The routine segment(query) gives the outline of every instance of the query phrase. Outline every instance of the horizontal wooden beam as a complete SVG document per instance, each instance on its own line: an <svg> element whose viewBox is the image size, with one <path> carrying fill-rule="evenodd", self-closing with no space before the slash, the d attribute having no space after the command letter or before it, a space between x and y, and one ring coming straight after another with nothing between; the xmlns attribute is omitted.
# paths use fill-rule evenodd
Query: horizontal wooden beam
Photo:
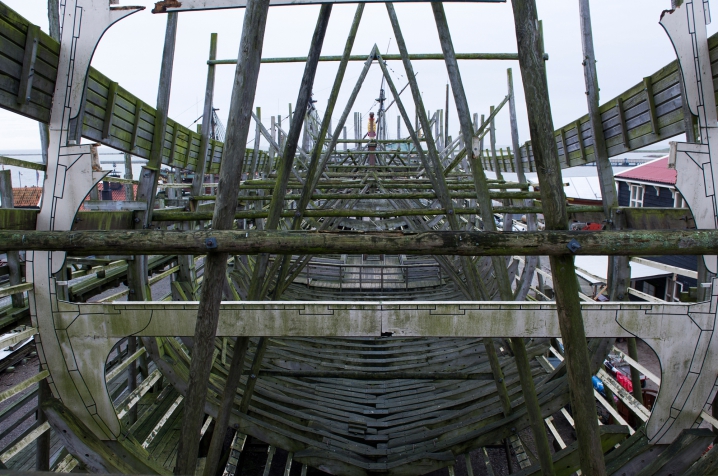
<svg viewBox="0 0 718 476"><path fill-rule="evenodd" d="M406 216L428 216L445 215L447 211L443 209L429 209L417 208L415 209L373 210L351 209L314 209L305 211L301 216L318 218L327 217L350 218L357 217L390 218ZM177 210L158 209L153 214L153 222L177 222L207 220L213 220L213 211L189 212ZM544 213L541 207L512 206L496 206L491 210L495 213L510 213L514 214L533 213ZM235 219L246 219L267 218L269 214L268 210L244 210L235 212ZM455 208L449 212L458 215L478 215L482 213L479 208ZM602 206L568 206L568 211L600 211ZM281 212L281 217L294 217L297 211L289 209Z"/></svg>
<svg viewBox="0 0 718 476"><path fill-rule="evenodd" d="M436 192L398 192L396 193L316 193L312 194L312 200L333 200L337 199L352 200L401 199L432 199L436 198ZM493 199L540 199L540 192L492 192L489 196ZM476 199L476 193L471 191L465 192L450 192L450 198L457 198ZM238 201L268 201L270 197L257 195L255 196L242 196L238 197ZM216 200L216 195L200 195L200 196L191 197L196 200ZM285 195L284 200L299 200L302 194L294 193Z"/></svg>
<svg viewBox="0 0 718 476"><path fill-rule="evenodd" d="M46 171L46 166L43 164L32 162L22 160L3 156L0 156L0 165L6 165L11 166L42 171Z"/></svg>
<svg viewBox="0 0 718 476"><path fill-rule="evenodd" d="M528 255L551 256L572 254L579 255L694 255L715 254L718 249L718 230L652 231L607 231L591 232L573 231L513 232L487 232L433 231L416 233L406 232L329 232L212 230L206 231L119 230L109 231L0 231L0 242L5 251L25 250L67 251L75 255L85 255L124 252L134 254L183 254L198 255L210 252L223 252L233 254L271 253L276 254L403 254L426 255L494 256Z"/></svg>
<svg viewBox="0 0 718 476"><path fill-rule="evenodd" d="M456 56L458 60L518 60L518 53L457 53ZM308 57L276 57L274 58L263 58L260 62L264 64L281 63L307 63ZM427 54L409 54L410 59L415 61L422 60L444 60L444 55L441 53L431 53ZM225 60L211 60L207 61L207 65L237 65L237 59L227 59ZM342 60L342 55L329 55L319 57L319 62L338 62ZM386 54L381 57L386 61L401 61L400 54ZM367 59L367 55L351 55L348 61L357 62L365 62Z"/></svg>
<svg viewBox="0 0 718 476"><path fill-rule="evenodd" d="M369 372L359 371L320 371L298 370L262 369L259 374L260 377L281 377L304 378L329 378L334 379L339 378L357 380L391 380L395 379L400 380L405 379L440 380L493 380L493 374L489 372L428 372L406 371ZM242 373L246 374L250 371L246 370Z"/></svg>
<svg viewBox="0 0 718 476"><path fill-rule="evenodd" d="M33 283L22 283L20 284L0 289L0 298L27 291L33 289Z"/></svg>
<svg viewBox="0 0 718 476"><path fill-rule="evenodd" d="M31 327L22 331L13 333L6 334L0 337L0 349L3 349L9 346L12 346L31 337L37 333L37 328Z"/></svg>

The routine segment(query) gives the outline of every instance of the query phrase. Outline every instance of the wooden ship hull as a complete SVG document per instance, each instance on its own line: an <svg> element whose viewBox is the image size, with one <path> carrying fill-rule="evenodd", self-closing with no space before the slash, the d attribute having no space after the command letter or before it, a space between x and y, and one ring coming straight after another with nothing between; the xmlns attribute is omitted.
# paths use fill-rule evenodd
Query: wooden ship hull
<svg viewBox="0 0 718 476"><path fill-rule="evenodd" d="M137 474L249 474L245 445L268 451L263 474L270 475L275 452L286 452L284 475L300 470L345 475L408 475L447 471L453 476L462 458L466 474L473 475L472 455L480 451L490 472L486 447L503 450L514 474L714 474L718 452L710 448L716 426L716 280L716 204L712 178L718 174L715 91L711 66L718 38L705 36L706 3L688 0L661 18L679 59L603 105L599 105L587 0L581 1L589 115L553 131L542 45L533 0L513 4L519 52L503 54L455 54L441 3L432 3L442 54L408 54L393 4L385 4L401 54L383 57L376 46L364 57L350 55L365 5L359 4L341 57L320 56L333 2L322 2L307 58L261 58L268 7L283 4L276 0L159 1L152 12L168 16L157 106L153 108L89 65L104 31L142 8L111 5L105 0L69 0L62 4L49 36L0 1L0 107L49 125L42 144L48 158L41 165L0 156L2 163L46 172L40 209L13 209L9 174L0 174L0 244L8 256L9 284L0 294L13 297L0 322L4 326L28 317L32 324L0 339L0 349L17 345L1 362L19 362L35 347L41 370L0 395L0 422L13 421L20 431L0 452L0 469L74 471ZM213 8L246 8L239 59L216 60L217 37L212 35L202 127L197 133L167 117L179 13ZM687 132L687 143L672 145L670 162L678 169L677 187L691 209L619 208L609 158ZM511 69L506 97L481 120L470 115L457 61L518 59L524 80L532 141L519 144ZM695 302L629 301L628 295L646 297L630 286L629 256L698 255L702 268ZM260 63L305 62L302 85L287 128L273 117L269 129L252 109ZM380 111L367 139L355 112L353 139L347 139L345 124L371 65L381 69L407 132L389 140L382 88ZM445 61L461 126L453 140L442 110L428 117L411 64L423 60ZM598 162L603 198L601 206L567 206L559 169ZM572 258L580 254L610 256L605 302L596 302L580 290ZM215 70L221 64L238 64L228 127L220 127L213 108ZM313 107L311 92L318 61L341 62L324 118ZM617 338L626 339L633 392L616 382L603 365ZM330 125L348 61L365 62L336 129ZM402 60L418 117L410 118L384 61ZM108 178L97 156L97 143L124 152L129 176ZM495 117L504 106L511 112L512 149L496 151ZM655 373L637 361L637 339L656 355L661 367ZM606 223L605 232L568 232L569 221ZM660 386L654 401L642 398L640 372ZM96 195L100 181L104 191L125 186L125 199L102 201ZM146 160L140 180L132 178L132 156ZM268 150L246 149L252 123L255 143L268 142ZM591 387L592 375L604 382L602 393ZM567 423L559 431L552 418L560 416ZM19 251L26 252L23 283ZM596 405L607 417L599 426ZM537 171L539 184L526 180Z"/></svg>

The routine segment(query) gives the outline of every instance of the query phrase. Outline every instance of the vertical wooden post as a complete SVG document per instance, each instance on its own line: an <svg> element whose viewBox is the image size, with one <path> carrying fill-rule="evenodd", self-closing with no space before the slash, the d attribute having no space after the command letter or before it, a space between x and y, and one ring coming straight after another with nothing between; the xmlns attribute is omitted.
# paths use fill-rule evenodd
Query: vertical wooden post
<svg viewBox="0 0 718 476"><path fill-rule="evenodd" d="M215 84L215 65L211 63L208 67L201 132L200 148L198 154L197 164L191 190L191 196L197 196L202 194L202 184L204 180L204 174L206 167L207 156L209 145L209 138L211 131L211 126L213 110L213 96ZM216 59L217 45L218 37L217 33L211 33L209 59L211 61ZM192 210L196 210L196 201L190 200L190 206Z"/></svg>
<svg viewBox="0 0 718 476"><path fill-rule="evenodd" d="M253 150L252 159L248 180L254 180L257 169L257 163L259 155L259 147L261 135L261 125L260 127L261 119L261 107L256 107L256 114L258 122L256 125L255 137L253 143Z"/></svg>
<svg viewBox="0 0 718 476"><path fill-rule="evenodd" d="M617 200L614 177L608 155L599 108L599 93L596 63L592 34L589 0L579 0L583 53L583 64L590 123L592 132L594 147L594 154L603 198L604 212L610 218L610 208L617 206Z"/></svg>
<svg viewBox="0 0 718 476"><path fill-rule="evenodd" d="M0 199L1 201L0 208L6 209L10 209L14 208L14 203L11 174L11 170L2 170L0 173ZM11 287L22 283L22 274L20 256L18 251L9 251L6 253L9 272L9 283ZM24 293L11 294L11 303L14 308L23 308L25 305Z"/></svg>
<svg viewBox="0 0 718 476"><path fill-rule="evenodd" d="M135 390L137 386L137 369L136 362L132 362L127 369L127 389L129 393ZM127 355L130 356L134 354L137 350L137 338L133 336L129 336L127 342ZM128 425L131 425L137 421L137 404L130 409L128 416Z"/></svg>
<svg viewBox="0 0 718 476"><path fill-rule="evenodd" d="M379 64L390 88L396 104L401 113L425 171L435 190L437 197L447 211L446 217L452 230L461 230L461 225L454 211L453 201L451 199L445 179L442 166L431 131L430 123L428 119L419 88L400 26L392 3L387 2L385 5L390 19L407 77L426 142L427 155L424 154L418 137L415 130L411 130L411 124L398 92L389 74L384 61L379 54ZM486 298L485 288L471 259L462 258L461 263L469 292L473 298ZM378 55L378 49L375 44L375 49Z"/></svg>
<svg viewBox="0 0 718 476"><path fill-rule="evenodd" d="M132 155L128 153L124 153L124 163L125 169L124 178L128 180L133 180L132 161L131 162ZM129 201L134 200L134 185L128 182L125 186L125 199Z"/></svg>
<svg viewBox="0 0 718 476"><path fill-rule="evenodd" d="M49 29L49 36L60 43L59 5L59 0L47 0L47 9ZM49 137L49 124L38 122L41 142L41 151L43 164L47 164L48 157Z"/></svg>
<svg viewBox="0 0 718 476"><path fill-rule="evenodd" d="M169 13L168 15L157 100L157 110L155 120L153 139L148 163L142 167L142 171L136 197L138 201L144 201L147 205L146 210L137 212L138 221L134 227L138 229L145 229L150 226L155 199L164 146L167 121L167 115L169 107L171 84L178 18L176 13ZM129 263L128 272L128 282L130 289L128 299L134 301L143 301L152 297L147 279L147 255L138 255Z"/></svg>
<svg viewBox="0 0 718 476"><path fill-rule="evenodd" d="M446 89L445 111L444 126L444 146L447 147L449 143L448 141L449 131L449 98L450 88L447 82Z"/></svg>
<svg viewBox="0 0 718 476"><path fill-rule="evenodd" d="M641 388L640 372L635 368L631 365L630 370L631 378L633 389L632 393L635 398L643 405L642 389ZM628 356L638 362L637 341L635 337L627 339Z"/></svg>
<svg viewBox="0 0 718 476"><path fill-rule="evenodd" d="M621 223L623 217L615 213L618 206L617 192L613 173L607 150L599 106L599 92L595 53L593 45L589 0L579 0L579 6L581 21L584 72L590 124L592 129L594 153L597 167L605 216L617 231L622 228ZM623 300L628 298L627 288L630 281L629 257L611 257L608 261L608 283L610 300Z"/></svg>
<svg viewBox="0 0 718 476"><path fill-rule="evenodd" d="M493 114L495 107L491 105L490 110L490 114L491 118L489 126L490 145L491 155L495 170L496 174L496 178L499 180L503 180L501 168L496 151L496 145L495 122Z"/></svg>
<svg viewBox="0 0 718 476"><path fill-rule="evenodd" d="M545 64L542 51L535 0L526 0L512 3L520 66L523 79L534 158L541 188L542 203L547 230L568 230L568 219L565 196L562 185L557 145L554 136L554 128L550 106ZM582 471L586 474L602 476L606 473L597 421L586 336L581 311L578 282L576 277L573 256L551 257L551 265L555 288L559 324L565 347L568 379L571 390L571 398L579 445L579 454Z"/></svg>
<svg viewBox="0 0 718 476"><path fill-rule="evenodd" d="M280 221L287 188L292 169L305 114L296 114L290 123L282 158L279 163L276 185L273 190L269 213L266 221L265 230L276 230ZM312 41L308 58L298 93L297 104L301 110L306 110L310 100L319 57L331 12L331 4L322 4L319 16ZM250 299L260 299L259 293L265 280L271 278L266 276L269 254L264 253L258 256L253 272L249 293ZM314 148L314 156L318 157L323 139L324 128L320 133ZM311 179L309 171L305 182L303 195L311 196L311 190L307 191ZM313 160L315 168L317 160Z"/></svg>
<svg viewBox="0 0 718 476"><path fill-rule="evenodd" d="M224 154L221 164L218 190L212 223L214 230L230 229L233 223L239 188L239 176L244 164L246 145L259 71L269 0L249 0L246 7L239 50L239 54L230 106ZM183 421L175 474L195 474L207 386L212 363L217 324L228 257L227 253L211 253L207 255L201 296L196 323L192 359L190 364L188 388L185 400Z"/></svg>
<svg viewBox="0 0 718 476"><path fill-rule="evenodd" d="M218 416L216 420L205 464L204 476L212 476L216 474L229 421L237 388L239 384L245 358L249 343L249 337L238 337L235 342L233 355L226 381L225 388L220 405Z"/></svg>
<svg viewBox="0 0 718 476"><path fill-rule="evenodd" d="M51 431L46 431L37 438L36 443L36 471L50 471ZM41 425L48 420L42 408L42 404L52 398L51 390L46 378L42 379L38 384L37 417L37 426ZM40 371L44 370L40 367Z"/></svg>
<svg viewBox="0 0 718 476"><path fill-rule="evenodd" d="M512 342L518 371L531 426L539 455L543 475L554 475L553 464L539 404L537 399L525 344L523 338L513 338ZM470 113L448 25L442 3L433 2L432 7L445 61L451 83L462 132L466 144L473 144L473 132ZM472 168L478 203L480 204L485 228L490 232L496 229L491 210L491 201L485 176L478 159L474 159ZM504 258L491 259L502 300L514 300ZM491 133L492 145L492 154L498 177L501 177L495 152L495 137ZM489 352L490 360L495 379L502 371L495 369L496 365L491 358L491 352ZM493 348L492 339L484 339L485 349ZM503 377L497 379L497 389L502 393ZM467 148L467 153L473 153L472 149ZM506 406L502 398L502 405ZM493 127L493 121L489 127Z"/></svg>

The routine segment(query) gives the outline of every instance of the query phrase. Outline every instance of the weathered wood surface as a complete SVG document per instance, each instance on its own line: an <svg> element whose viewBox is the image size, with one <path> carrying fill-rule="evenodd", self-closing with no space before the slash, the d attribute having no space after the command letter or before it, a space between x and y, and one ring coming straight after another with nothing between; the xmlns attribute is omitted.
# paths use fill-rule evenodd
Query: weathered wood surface
<svg viewBox="0 0 718 476"><path fill-rule="evenodd" d="M230 106L225 160L220 169L218 196L212 219L213 229L224 230L232 228L237 197L239 192L239 182L245 161L245 150L258 78L269 4L269 0L255 0L249 2L245 12ZM208 380L213 358L213 346L226 276L228 253L212 253L206 260L205 271L194 336L196 344L189 370L189 385L186 397L182 428L182 437L179 444L177 461L175 474L194 474L196 467L200 440L199 432L204 414Z"/></svg>
<svg viewBox="0 0 718 476"><path fill-rule="evenodd" d="M613 156L648 145L684 132L683 112L677 63L673 61L649 77L652 100L647 99L645 82L641 82L601 106L600 113L609 154ZM34 78L29 101L23 105L17 102L27 35L32 24L5 5L0 2L0 35L4 40L0 49L0 67L4 78L0 83L0 107L10 110L42 122L48 122L57 71L59 44L40 30ZM90 67L83 130L83 137L147 159L152 145L156 111L119 85L112 114L106 112L112 80ZM587 115L555 132L563 168L593 162L593 143ZM176 123L170 119L164 134L163 163L168 164L173 157L173 164L189 170L196 170L202 135ZM221 142L211 141L210 148L212 155L207 162L207 173L218 173L223 146ZM616 105L618 97L622 100L626 119L629 145L624 144ZM520 149L528 170L535 170L532 147L528 147L528 160L524 148ZM718 34L708 39L712 57L718 55ZM412 55L411 59L444 59L442 54ZM564 132L569 156L567 160L563 151L560 131ZM482 54L457 54L457 59L479 58ZM178 131L174 158L171 150L176 127ZM654 131L650 104L655 108L655 122L659 129ZM111 121L107 137L103 139L106 119ZM576 134L576 123L581 128L582 148ZM395 55L383 59L400 59ZM337 56L330 59L337 62L341 57ZM516 58L516 54L509 54L511 60ZM292 60L305 61L301 58L288 58ZM510 59L497 54L499 59Z"/></svg>
<svg viewBox="0 0 718 476"><path fill-rule="evenodd" d="M67 251L73 254L111 254L121 252L133 254L202 254L213 253L250 254L264 253L289 254L295 253L314 254L416 254L478 256L540 255L544 256L597 255L632 255L641 256L710 254L718 247L718 230L572 232L566 231L520 232L452 232L448 231L406 232L350 232L258 231L227 230L197 231L130 230L126 231L70 231L50 232L28 231L0 231L0 241L4 250L28 250ZM567 246L574 239L581 247L572 254Z"/></svg>
<svg viewBox="0 0 718 476"><path fill-rule="evenodd" d="M464 381L388 379L373 381L311 377L267 376L252 380L256 384L248 415L240 414L240 400L250 380L246 375L241 378L230 422L243 434L260 435L265 442L294 453L294 461L313 466L321 466L336 474L366 474L372 471L382 471L391 474L423 473L452 464L456 455L485 445L527 427L528 422L512 357L496 343L500 357L515 413L505 417L496 398L496 385L490 380L468 380ZM466 371L490 372L481 339L425 339L369 338L349 339L300 338L271 338L261 369L309 368L331 372L337 369L366 373L392 372L444 372L444 361L451 359ZM528 348L534 378L541 382L537 387L542 412L546 417L568 401L564 379L546 379L546 374L533 357L545 351L548 341L537 339ZM188 356L175 339L163 339L162 354L155 359L176 388L185 392ZM213 367L208 400L209 414L215 415L227 376L227 368L218 358ZM253 339L249 354L253 361L259 342ZM226 352L228 360L233 351L230 345ZM222 341L216 340L217 350L221 351ZM430 430L425 424L427 417L431 423Z"/></svg>
<svg viewBox="0 0 718 476"><path fill-rule="evenodd" d="M553 130L553 123L543 51L543 41L539 24L535 0L512 3L521 72L523 77L529 124L542 198L546 230L567 230L568 218L560 171L561 164ZM550 256L559 323L566 351L566 364L571 394L572 410L575 416L580 459L582 471L593 476L604 476L606 472L596 416L596 409L591 380L591 370L579 295L580 290L572 255Z"/></svg>

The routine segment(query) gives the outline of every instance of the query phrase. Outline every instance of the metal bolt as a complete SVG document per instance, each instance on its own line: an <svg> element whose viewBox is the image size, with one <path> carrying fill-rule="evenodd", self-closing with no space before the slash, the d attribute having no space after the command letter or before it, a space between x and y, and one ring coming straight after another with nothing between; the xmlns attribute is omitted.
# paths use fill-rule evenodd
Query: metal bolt
<svg viewBox="0 0 718 476"><path fill-rule="evenodd" d="M255 379L256 377L256 375L255 374L251 374L250 377L251 379Z"/></svg>

